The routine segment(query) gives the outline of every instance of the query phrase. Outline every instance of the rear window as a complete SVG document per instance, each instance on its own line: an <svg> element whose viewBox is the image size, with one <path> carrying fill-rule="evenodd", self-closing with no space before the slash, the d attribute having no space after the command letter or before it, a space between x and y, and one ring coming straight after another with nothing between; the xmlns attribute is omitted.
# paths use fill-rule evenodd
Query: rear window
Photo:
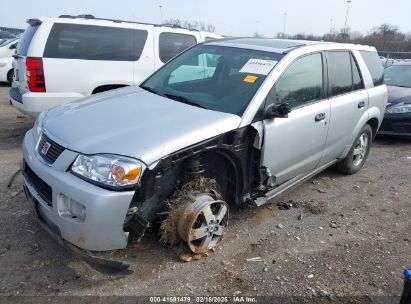
<svg viewBox="0 0 411 304"><path fill-rule="evenodd" d="M332 97L345 94L355 91L360 90L364 88L361 76L357 65L351 53L347 51L331 51L327 53L328 59L328 71L329 73L330 91Z"/></svg>
<svg viewBox="0 0 411 304"><path fill-rule="evenodd" d="M351 57L349 52L341 51L334 51L332 52L328 52L328 67L330 86L332 96L336 96L348 93L352 91L352 87L353 83L352 78Z"/></svg>
<svg viewBox="0 0 411 304"><path fill-rule="evenodd" d="M30 25L25 31L20 38L17 48L17 54L22 56L26 56L28 51L29 47L34 35L36 32L39 26L32 26Z"/></svg>
<svg viewBox="0 0 411 304"><path fill-rule="evenodd" d="M376 86L381 85L384 83L383 74L384 70L379 57L376 52L362 51L360 51L361 54L367 66L372 78L375 87Z"/></svg>
<svg viewBox="0 0 411 304"><path fill-rule="evenodd" d="M44 53L44 57L49 58L75 59L92 60L125 61L135 61L139 59L146 42L148 33L144 30L130 29L109 27L85 25L57 23L53 27L47 41Z"/></svg>
<svg viewBox="0 0 411 304"><path fill-rule="evenodd" d="M159 55L162 62L165 63L180 53L197 43L196 37L192 35L173 33L169 33L165 32L160 34L159 39Z"/></svg>

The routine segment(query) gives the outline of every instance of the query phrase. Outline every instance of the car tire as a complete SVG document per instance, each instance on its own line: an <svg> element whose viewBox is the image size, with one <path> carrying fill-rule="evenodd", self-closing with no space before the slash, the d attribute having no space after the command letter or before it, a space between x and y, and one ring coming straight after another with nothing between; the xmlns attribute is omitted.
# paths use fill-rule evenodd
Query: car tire
<svg viewBox="0 0 411 304"><path fill-rule="evenodd" d="M354 174L361 170L367 158L370 151L372 139L373 138L372 134L372 130L370 125L366 124L361 130L357 136L355 140L351 149L348 154L343 160L336 164L336 168L341 172L345 174Z"/></svg>
<svg viewBox="0 0 411 304"><path fill-rule="evenodd" d="M161 241L166 244L173 246L177 246L183 242L187 244L190 251L194 254L207 254L208 251L214 250L217 244L222 238L228 223L228 204L222 200L219 188L215 180L198 176L186 184L179 190L175 192L168 202L168 208L167 217L160 225Z"/></svg>
<svg viewBox="0 0 411 304"><path fill-rule="evenodd" d="M7 74L7 79L9 83L12 83L13 81L14 73L14 69L11 69Z"/></svg>

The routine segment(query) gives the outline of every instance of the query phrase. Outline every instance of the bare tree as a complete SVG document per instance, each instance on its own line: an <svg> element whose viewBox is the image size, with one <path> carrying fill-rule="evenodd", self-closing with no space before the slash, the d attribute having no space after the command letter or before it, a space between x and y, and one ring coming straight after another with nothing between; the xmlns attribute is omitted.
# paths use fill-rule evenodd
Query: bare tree
<svg viewBox="0 0 411 304"><path fill-rule="evenodd" d="M214 24L195 21L189 21L178 19L168 19L163 22L163 24L171 25L179 27L182 27L194 30L198 30L211 32L215 32L215 28Z"/></svg>

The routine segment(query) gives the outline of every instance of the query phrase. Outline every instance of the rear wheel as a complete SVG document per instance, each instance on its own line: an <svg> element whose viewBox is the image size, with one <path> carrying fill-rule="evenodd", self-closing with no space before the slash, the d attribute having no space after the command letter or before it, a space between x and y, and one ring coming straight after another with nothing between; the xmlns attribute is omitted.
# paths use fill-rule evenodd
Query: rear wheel
<svg viewBox="0 0 411 304"><path fill-rule="evenodd" d="M7 75L7 79L9 83L12 83L13 81L14 73L14 69L11 69L8 73Z"/></svg>
<svg viewBox="0 0 411 304"><path fill-rule="evenodd" d="M367 123L361 130L357 136L351 149L347 156L340 162L336 166L338 170L346 174L354 174L361 170L368 156L371 147L372 137L372 129Z"/></svg>

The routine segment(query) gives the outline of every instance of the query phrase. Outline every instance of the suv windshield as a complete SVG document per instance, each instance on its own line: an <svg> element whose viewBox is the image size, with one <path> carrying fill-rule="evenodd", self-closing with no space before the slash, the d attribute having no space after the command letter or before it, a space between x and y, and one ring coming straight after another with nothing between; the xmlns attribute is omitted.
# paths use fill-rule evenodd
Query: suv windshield
<svg viewBox="0 0 411 304"><path fill-rule="evenodd" d="M389 85L395 86L406 87L411 88L411 65L395 65L388 67L384 72L384 79L386 84Z"/></svg>
<svg viewBox="0 0 411 304"><path fill-rule="evenodd" d="M282 58L282 54L247 49L207 45L199 45L190 49L167 64L148 79L140 86L144 89L162 96L195 106L217 111L235 114L241 116L254 95L276 63Z"/></svg>

